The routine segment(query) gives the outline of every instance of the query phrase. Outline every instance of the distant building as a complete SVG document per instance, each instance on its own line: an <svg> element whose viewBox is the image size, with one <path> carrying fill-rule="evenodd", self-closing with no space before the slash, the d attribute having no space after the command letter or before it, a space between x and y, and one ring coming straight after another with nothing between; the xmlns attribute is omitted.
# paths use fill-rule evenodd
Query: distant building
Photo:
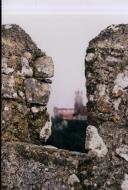
<svg viewBox="0 0 128 190"><path fill-rule="evenodd" d="M66 120L77 120L75 119L82 120L86 120L86 106L84 106L83 101L83 95L82 91L75 91L75 98L74 103L75 101L74 106L74 108L62 108L54 107L54 117L60 117Z"/></svg>
<svg viewBox="0 0 128 190"><path fill-rule="evenodd" d="M60 108L54 107L54 117L61 117L66 120L70 120L75 119L74 114L74 108Z"/></svg>
<svg viewBox="0 0 128 190"><path fill-rule="evenodd" d="M79 115L84 115L85 113L85 107L83 103L83 95L82 91L75 91L75 97L74 110L75 114L77 115L81 114Z"/></svg>

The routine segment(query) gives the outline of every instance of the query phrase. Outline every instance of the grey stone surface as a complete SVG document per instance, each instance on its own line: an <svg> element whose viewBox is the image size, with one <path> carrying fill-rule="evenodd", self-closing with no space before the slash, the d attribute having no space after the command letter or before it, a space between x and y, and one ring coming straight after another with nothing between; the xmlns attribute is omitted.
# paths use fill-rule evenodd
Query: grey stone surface
<svg viewBox="0 0 128 190"><path fill-rule="evenodd" d="M117 147L116 152L120 157L124 158L127 162L128 160L128 145L122 144L118 149Z"/></svg>
<svg viewBox="0 0 128 190"><path fill-rule="evenodd" d="M34 65L36 61L41 59L48 60L52 60L52 58L47 57L47 55L39 49L28 34L21 28L17 25L13 25L3 25L2 28L2 104L2 139L8 141L20 141L29 142L33 143L40 144L39 134L41 129L45 124L49 117L46 106L49 99L50 89L50 83L53 81L49 81L44 76L40 76L39 81L34 75ZM51 66L53 72L53 61L45 61L49 63L44 65L46 66L42 67L43 62L35 66L38 71L38 66L42 68L42 73L44 68L45 71L49 71Z"/></svg>
<svg viewBox="0 0 128 190"><path fill-rule="evenodd" d="M49 99L50 92L50 88L49 84L42 82L39 81L33 78L29 79L27 79L24 81L25 87L25 91L26 99L28 103L38 105L36 104L40 105L44 105L43 106L47 104Z"/></svg>
<svg viewBox="0 0 128 190"><path fill-rule="evenodd" d="M128 125L128 93L127 89L128 85L128 44L126 39L128 38L128 25L122 25L113 25L108 27L100 33L97 37L90 41L85 59L86 69L86 76L87 80L86 84L87 88L88 104L87 103L88 111L88 118L93 126L98 126L104 122L108 121L112 121L116 125Z"/></svg>
<svg viewBox="0 0 128 190"><path fill-rule="evenodd" d="M45 126L43 126L40 132L40 139L44 141L45 143L51 135L52 133L52 122L51 121L47 121L45 124Z"/></svg>
<svg viewBox="0 0 128 190"><path fill-rule="evenodd" d="M80 181L78 177L74 174L73 174L69 176L68 180L68 184L70 189L73 190L77 189L78 190L82 190L83 189L80 183Z"/></svg>
<svg viewBox="0 0 128 190"><path fill-rule="evenodd" d="M40 77L43 78L49 78L53 77L54 73L54 67L52 58L47 56L45 56L38 58L34 63L34 67L35 77L40 78Z"/></svg>
<svg viewBox="0 0 128 190"><path fill-rule="evenodd" d="M18 96L17 92L15 88L15 80L13 74L12 76L6 75L3 74L2 77L2 97L5 98L11 98L15 99L19 97Z"/></svg>
<svg viewBox="0 0 128 190"><path fill-rule="evenodd" d="M123 190L128 190L128 174L125 174L124 176L124 180L122 181L121 188Z"/></svg>
<svg viewBox="0 0 128 190"><path fill-rule="evenodd" d="M99 157L103 157L106 156L106 155L108 151L108 150L104 142L103 143L103 139L99 136L97 128L93 126L89 125L87 128L86 133L85 150L86 148L89 152L90 153L95 155Z"/></svg>
<svg viewBox="0 0 128 190"><path fill-rule="evenodd" d="M86 72L85 70L88 101L87 106L88 116L87 116L89 125L93 125L97 127L98 132L100 136L104 142L108 150L107 154L103 157L96 157L92 154L89 153L92 158L92 163L88 165L85 172L81 173L81 178L84 189L99 190L119 190L122 188L126 188L127 181L124 177L128 170L127 158L128 134L128 93L127 89L128 85L128 45L127 41L128 37L128 25L122 24L120 25L113 25L106 28L105 30L101 31L99 35L89 42L85 59L85 64ZM97 147L97 137L95 137L93 145ZM87 132L88 134L88 127Z"/></svg>
<svg viewBox="0 0 128 190"><path fill-rule="evenodd" d="M102 31L99 35L90 42L87 51L85 59L86 67L86 79L88 103L87 105L88 117L88 124L93 126L90 134L90 127L87 128L87 142L86 147L87 154L62 150L47 146L43 147L40 140L40 133L49 117L46 106L49 94L49 83L51 83L50 77L53 75L53 66L46 54L39 50L35 44L28 35L18 25L2 25L2 54L3 58L2 65L2 127L2 189L9 190L13 189L34 190L76 190L80 189L87 190L127 190L127 186L128 182L127 177L128 168L127 159L128 133L128 78L128 25L123 25L111 26ZM96 155L90 153L96 151Z"/></svg>
<svg viewBox="0 0 128 190"><path fill-rule="evenodd" d="M82 153L78 153L61 150L55 149L51 149L41 146L34 145L26 143L16 142L9 142L3 144L2 153L2 189L10 189L25 190L32 189L39 190L37 189L46 190L50 189L56 190L60 190L64 188L70 190L70 184L75 187L74 190L78 190L78 181L77 177L73 178L72 174L75 176L80 163L86 163L90 159L88 155Z"/></svg>

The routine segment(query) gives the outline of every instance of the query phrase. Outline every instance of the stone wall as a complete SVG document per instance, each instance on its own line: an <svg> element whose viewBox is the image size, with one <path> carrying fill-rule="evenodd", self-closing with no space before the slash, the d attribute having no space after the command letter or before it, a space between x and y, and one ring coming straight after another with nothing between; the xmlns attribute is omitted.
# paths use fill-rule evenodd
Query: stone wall
<svg viewBox="0 0 128 190"><path fill-rule="evenodd" d="M46 140L48 138L48 130L52 122L48 122L49 118L47 111L47 104L50 93L50 85L52 81L50 79L54 73L53 63L52 58L48 56L38 48L25 31L16 25L3 25L2 28L2 157L2 189L9 190L13 189L20 190L55 190L82 189L78 176L78 167L89 162L90 162L90 157L86 154L61 150L51 146L42 146L41 144L42 140ZM50 129L49 133L51 133Z"/></svg>
<svg viewBox="0 0 128 190"><path fill-rule="evenodd" d="M50 147L37 146L37 145L20 142L14 142L12 143L8 142L3 144L2 153L2 164L3 168L2 177L2 189L9 190L13 189L22 190L66 190L71 189L82 190L82 186L80 185L80 181L78 177L77 178L78 169L80 165L86 165L90 160L89 156L82 153L72 152L67 151Z"/></svg>
<svg viewBox="0 0 128 190"><path fill-rule="evenodd" d="M49 79L54 76L54 68L52 58L48 56L37 47L28 34L24 33L26 32L17 25L3 25L2 28L2 139L5 141L17 141L30 142L38 144L39 143L39 133L41 129L49 118L46 106L49 98L50 92L50 83L53 82Z"/></svg>
<svg viewBox="0 0 128 190"><path fill-rule="evenodd" d="M122 25L113 25L108 27L99 34L99 35L89 42L85 59L87 95L88 99L87 107L88 113L88 123L89 125L86 132L87 133L85 147L91 157L93 161L89 168L91 172L90 171L90 176L86 177L83 181L83 185L85 189L110 190L121 190L119 189L127 190L128 186L128 180L127 176L128 168L128 25Z"/></svg>
<svg viewBox="0 0 128 190"><path fill-rule="evenodd" d="M45 123L49 118L46 107L49 98L51 81L49 78L53 76L53 65L52 58L39 50L28 35L18 25L4 25L2 29L2 105L2 180L2 189L8 190L12 189L35 190L115 190L127 190L128 184L128 90L128 25L112 25L104 30L95 38L89 44L85 60L86 68L86 79L88 101L87 105L88 113L88 125L86 133L85 149L87 153L72 152L63 150L50 146L44 146L40 145L39 133L42 127L48 128Z"/></svg>
<svg viewBox="0 0 128 190"><path fill-rule="evenodd" d="M85 60L86 68L86 74L87 84L86 82L87 90L88 102L87 106L88 110L88 119L90 123L97 126L101 125L105 122L111 122L117 126L121 126L128 125L128 67L128 25L119 25L115 26L113 25L104 30L95 38L91 41L89 43Z"/></svg>

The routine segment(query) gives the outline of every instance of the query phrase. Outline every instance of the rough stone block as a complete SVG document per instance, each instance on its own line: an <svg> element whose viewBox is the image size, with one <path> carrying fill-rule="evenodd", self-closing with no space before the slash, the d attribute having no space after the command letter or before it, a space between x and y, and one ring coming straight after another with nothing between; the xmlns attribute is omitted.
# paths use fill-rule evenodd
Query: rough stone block
<svg viewBox="0 0 128 190"><path fill-rule="evenodd" d="M85 149L89 150L90 152L99 157L103 157L107 154L108 150L104 142L103 141L103 140L98 133L97 127L96 129L94 126L89 125L87 128L86 135Z"/></svg>
<svg viewBox="0 0 128 190"><path fill-rule="evenodd" d="M53 77L54 73L54 67L53 62L51 57L47 56L42 56L44 57L41 57L37 59L36 60L34 63L34 67L35 77L40 78L49 78Z"/></svg>
<svg viewBox="0 0 128 190"><path fill-rule="evenodd" d="M128 110L128 90L127 92L128 84L128 73L127 69L128 65L128 44L126 39L128 39L128 25L119 24L121 25L113 25L108 27L104 30L96 37L89 42L89 45L87 50L87 54L85 58L86 70L85 75L86 73L87 89L87 95L89 99L87 106L89 119L91 123L90 124L97 126L103 122L108 121L106 120L113 121L117 125L128 125L128 120L127 116ZM97 117L89 116L94 111ZM113 114L113 119L111 118Z"/></svg>
<svg viewBox="0 0 128 190"><path fill-rule="evenodd" d="M25 83L25 91L27 102L31 104L44 105L46 105L48 101L50 93L50 88L49 84L41 82L33 78L32 79L30 78L28 79L26 79L24 83Z"/></svg>
<svg viewBox="0 0 128 190"><path fill-rule="evenodd" d="M49 80L43 80L43 82L37 80L33 78L34 68L34 62L35 62L44 56L47 57L44 52L42 52L32 40L30 36L21 28L18 25L12 24L8 25L2 25L2 102L3 100L2 108L2 140L7 141L19 141L30 142L40 144L40 140L39 137L40 131L45 124L49 117L47 110L46 105L48 101L50 92L50 88L49 84L53 81ZM49 63L44 67L44 71L49 70L49 66L52 61L48 61L53 59L49 58L47 61Z"/></svg>
<svg viewBox="0 0 128 190"><path fill-rule="evenodd" d="M9 76L10 75L4 75L3 73L2 78L2 97L5 98L11 98L16 99L18 97L17 92L15 88L15 80L13 75Z"/></svg>
<svg viewBox="0 0 128 190"><path fill-rule="evenodd" d="M24 143L18 142L12 143L4 143L2 150L2 163L3 167L2 172L2 189L11 189L15 188L16 189L36 189L34 190L40 189L45 190L49 189L58 190L62 189L63 186L66 189L70 189L69 186L70 185L76 186L75 181L80 185L78 182L78 178L76 177L79 164L83 164L89 161L90 157L86 154L79 153L75 152L72 152L39 146L31 144Z"/></svg>
<svg viewBox="0 0 128 190"><path fill-rule="evenodd" d="M29 136L30 137L28 124L28 120L26 116L29 111L29 110L25 105L18 103L14 100L14 101L3 100L2 103L2 140L9 141L16 141L29 142L30 140Z"/></svg>

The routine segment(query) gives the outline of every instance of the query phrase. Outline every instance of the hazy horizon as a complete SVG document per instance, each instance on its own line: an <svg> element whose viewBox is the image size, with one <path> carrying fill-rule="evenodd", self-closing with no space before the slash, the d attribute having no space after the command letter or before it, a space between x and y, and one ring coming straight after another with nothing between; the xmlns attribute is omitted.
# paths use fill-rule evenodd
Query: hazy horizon
<svg viewBox="0 0 128 190"><path fill-rule="evenodd" d="M128 22L128 15L118 14L72 14L62 14L58 15L52 14L19 14L9 14L5 13L2 19L3 24L17 24L21 26L32 38L39 48L46 52L46 54L52 57L54 62L55 70L55 74L52 80L53 82L51 86L52 90L51 91L50 99L48 105L48 110L51 115L54 106L61 107L74 107L74 94L75 90L82 90L84 95L86 93L85 86L85 82L84 69L85 71L84 61L86 49L90 40L99 34L100 31L104 29L108 26L112 24L119 24ZM88 102L85 95L84 97L84 103Z"/></svg>

